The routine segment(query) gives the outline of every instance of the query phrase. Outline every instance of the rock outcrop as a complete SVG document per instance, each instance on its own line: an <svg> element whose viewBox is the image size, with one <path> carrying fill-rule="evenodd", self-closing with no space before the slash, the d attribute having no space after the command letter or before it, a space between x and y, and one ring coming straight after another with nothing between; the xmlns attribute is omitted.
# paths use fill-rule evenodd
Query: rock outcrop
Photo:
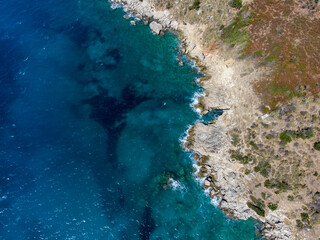
<svg viewBox="0 0 320 240"><path fill-rule="evenodd" d="M152 31L153 32L158 35L159 35L163 28L162 25L154 21L152 22L151 22L149 26L150 26L150 28Z"/></svg>

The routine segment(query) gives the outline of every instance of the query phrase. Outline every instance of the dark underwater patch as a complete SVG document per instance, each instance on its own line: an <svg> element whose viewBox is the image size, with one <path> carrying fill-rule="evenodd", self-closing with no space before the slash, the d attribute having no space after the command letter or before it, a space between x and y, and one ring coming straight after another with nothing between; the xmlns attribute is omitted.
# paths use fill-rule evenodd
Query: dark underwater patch
<svg viewBox="0 0 320 240"><path fill-rule="evenodd" d="M143 215L142 218L142 222L139 227L139 231L140 239L143 240L149 240L152 233L156 227L155 222L155 221L152 216L152 209L148 206L147 205L144 209Z"/></svg>
<svg viewBox="0 0 320 240"><path fill-rule="evenodd" d="M58 29L57 31L65 34L78 46L80 47L88 41L88 36L90 31L93 31L92 28L88 28L90 27L83 25L80 21L76 21L72 23L64 26ZM95 33L99 35L97 36L101 36L101 33L97 31Z"/></svg>
<svg viewBox="0 0 320 240"><path fill-rule="evenodd" d="M120 136L122 131L126 125L126 120L125 114L143 102L149 100L150 97L139 94L139 93L132 84L128 84L122 91L122 97L118 99L114 97L109 96L108 90L101 88L100 93L97 95L89 99L84 101L85 104L89 104L92 108L90 116L91 118L101 124L108 134L107 149L108 149L109 161L111 161L114 168L117 168L117 148L118 140Z"/></svg>
<svg viewBox="0 0 320 240"><path fill-rule="evenodd" d="M19 66L18 62L22 61L24 58L17 48L19 44L16 39L2 39L0 42L0 124L3 124L7 119L7 109L12 102L18 97L22 89L20 89L16 82L15 77L19 70ZM1 32L0 34L2 35L5 33Z"/></svg>

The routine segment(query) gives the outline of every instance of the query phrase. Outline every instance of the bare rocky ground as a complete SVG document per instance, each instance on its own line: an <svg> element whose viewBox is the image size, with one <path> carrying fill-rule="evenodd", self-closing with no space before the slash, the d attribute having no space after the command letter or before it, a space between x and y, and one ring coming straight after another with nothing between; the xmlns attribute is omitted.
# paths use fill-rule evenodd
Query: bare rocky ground
<svg viewBox="0 0 320 240"><path fill-rule="evenodd" d="M319 239L319 221L320 193L318 184L320 171L319 152L314 148L319 141L319 100L315 98L292 99L292 105L288 104L266 115L261 111L261 99L255 94L254 84L264 76L268 76L272 70L267 66L258 66L254 58L239 59L239 52L244 41L229 48L221 41L222 28L230 24L239 11L231 7L229 1L224 0L208 1L201 1L201 8L193 8L194 4L192 0L182 1L114 0L124 5L127 12L133 11L139 19L149 19L151 30L158 35L169 28L175 30L179 33L183 52L196 61L205 75L199 82L206 91L204 96L199 98L195 106L204 114L213 109L224 109L224 113L215 121L207 125L199 123L190 129L186 147L195 152L194 156L200 167L198 175L204 178L204 189L209 190L210 197L221 199L220 206L230 217L245 219L252 217L259 219L264 223L263 232L268 239ZM241 19L248 19L248 11L242 11ZM245 39L246 35L241 33L240 36ZM253 1L243 1L248 3Z"/></svg>

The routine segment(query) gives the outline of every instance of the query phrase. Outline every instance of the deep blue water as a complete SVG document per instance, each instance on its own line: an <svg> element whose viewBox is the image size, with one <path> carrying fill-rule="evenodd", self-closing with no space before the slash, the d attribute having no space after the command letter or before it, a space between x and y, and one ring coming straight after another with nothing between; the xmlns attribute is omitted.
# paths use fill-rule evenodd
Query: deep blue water
<svg viewBox="0 0 320 240"><path fill-rule="evenodd" d="M194 123L199 117L190 107L193 95L200 88L193 83L198 74L188 63L182 68L176 62L178 43L176 36L168 33L161 38L152 34L147 26L140 24L132 26L125 20L121 9L112 10L105 0L7 0L0 3L0 217L0 239L10 240L31 239L140 239L256 239L255 229L257 225L253 220L241 221L229 220L218 208L214 207L194 178L190 153L182 152L180 140L189 125ZM181 185L177 189L166 184L170 177Z"/></svg>

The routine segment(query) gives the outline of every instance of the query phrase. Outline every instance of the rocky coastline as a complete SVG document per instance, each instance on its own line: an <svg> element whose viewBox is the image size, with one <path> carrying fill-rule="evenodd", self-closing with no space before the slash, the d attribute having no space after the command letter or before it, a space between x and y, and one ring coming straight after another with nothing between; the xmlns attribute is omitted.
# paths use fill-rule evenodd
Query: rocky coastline
<svg viewBox="0 0 320 240"><path fill-rule="evenodd" d="M253 61L235 59L230 51L225 53L223 46L213 51L208 51L202 46L200 36L204 26L182 22L175 20L168 10L157 10L153 2L146 0L115 0L110 3L114 6L120 4L128 14L134 13L136 20L143 20L145 24L148 24L153 33L160 35L169 29L178 33L181 43L181 51L196 62L204 75L200 80L200 84L205 90L205 96L200 97L194 107L198 108L203 115L214 109L226 109L221 117L209 124L197 123L188 130L188 136L185 146L194 153L194 157L199 167L198 176L204 179L204 189L209 192L210 197L220 199L219 206L228 216L238 219L256 218L262 222L262 234L268 239L293 239L292 230L285 221L290 221L279 210L269 213L264 217L260 216L247 205L250 198L250 193L246 187L247 181L250 176L244 174L240 171L241 165L233 160L230 156L231 140L227 133L232 128L246 129L255 121L264 116L259 110L259 99L253 91L251 83L259 78L263 73L261 69L256 69ZM135 24L134 20L131 24Z"/></svg>

